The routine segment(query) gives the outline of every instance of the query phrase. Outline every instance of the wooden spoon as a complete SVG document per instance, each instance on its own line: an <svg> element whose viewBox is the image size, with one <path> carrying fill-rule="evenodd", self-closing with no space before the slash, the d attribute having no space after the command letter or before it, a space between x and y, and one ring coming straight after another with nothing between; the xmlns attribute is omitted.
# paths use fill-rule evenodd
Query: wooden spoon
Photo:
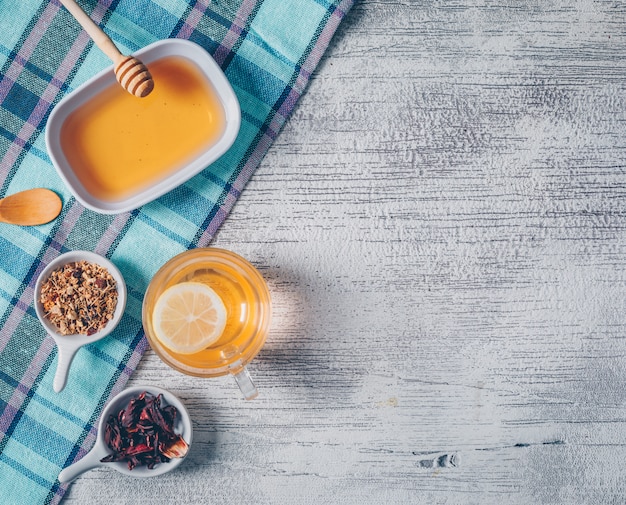
<svg viewBox="0 0 626 505"><path fill-rule="evenodd" d="M50 222L58 216L62 208L62 203L60 197L52 191L44 188L37 188L16 193L0 200L0 222L11 224L26 226L30 226L44 224Z"/></svg>
<svg viewBox="0 0 626 505"><path fill-rule="evenodd" d="M154 83L151 74L145 65L135 57L123 55L107 35L82 9L74 0L59 0L70 13L81 25L97 46L113 61L116 78L121 86L134 96L141 97L145 97L154 89Z"/></svg>

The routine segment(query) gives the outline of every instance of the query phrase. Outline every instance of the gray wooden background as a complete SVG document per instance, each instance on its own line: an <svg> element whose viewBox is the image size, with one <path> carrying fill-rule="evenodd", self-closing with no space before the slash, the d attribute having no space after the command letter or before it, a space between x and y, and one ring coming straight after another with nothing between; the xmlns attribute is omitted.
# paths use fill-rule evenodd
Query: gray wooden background
<svg viewBox="0 0 626 505"><path fill-rule="evenodd" d="M267 345L250 367L261 394L252 403L242 400L232 378L201 380L176 374L148 352L130 384L154 383L173 391L190 407L196 436L189 458L179 470L161 478L141 481L98 468L75 481L65 500L68 505L134 503L253 504L603 504L626 502L626 159L626 2L581 0L421 1L363 0L352 9L295 112L212 244L239 252L260 268L274 296L274 321Z"/></svg>

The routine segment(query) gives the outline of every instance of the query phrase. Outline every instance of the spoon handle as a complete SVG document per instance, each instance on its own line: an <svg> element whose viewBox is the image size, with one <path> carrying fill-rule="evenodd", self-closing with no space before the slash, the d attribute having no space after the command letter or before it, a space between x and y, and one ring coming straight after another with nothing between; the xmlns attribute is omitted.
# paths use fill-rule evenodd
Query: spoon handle
<svg viewBox="0 0 626 505"><path fill-rule="evenodd" d="M53 390L58 393L63 390L66 384L71 363L81 344L70 341L66 343L59 343L58 339L63 338L64 337L58 337L57 341L57 350L58 348L57 356L57 367L53 382Z"/></svg>
<svg viewBox="0 0 626 505"><path fill-rule="evenodd" d="M98 440L94 446L83 458L64 469L59 473L58 478L59 482L64 483L70 482L83 473L104 464L100 460L107 455L107 451Z"/></svg>
<svg viewBox="0 0 626 505"><path fill-rule="evenodd" d="M74 18L78 21L95 43L114 63L114 70L116 78L123 88L134 96L142 98L151 93L154 88L154 83L151 75L147 67L140 61L136 58L131 56L124 56L118 49L110 38L106 34L82 9L74 0L60 0L61 2Z"/></svg>
<svg viewBox="0 0 626 505"><path fill-rule="evenodd" d="M113 62L117 64L123 56L113 42L106 34L82 9L74 0L59 0L63 5L79 23L96 44Z"/></svg>

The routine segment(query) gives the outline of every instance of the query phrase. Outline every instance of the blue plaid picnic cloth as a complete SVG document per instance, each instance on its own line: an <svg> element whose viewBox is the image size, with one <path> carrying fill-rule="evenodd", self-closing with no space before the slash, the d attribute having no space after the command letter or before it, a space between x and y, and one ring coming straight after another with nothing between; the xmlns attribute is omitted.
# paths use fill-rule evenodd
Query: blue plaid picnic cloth
<svg viewBox="0 0 626 505"><path fill-rule="evenodd" d="M61 216L47 226L23 227L0 224L0 486L2 503L59 503L67 488L57 481L58 471L84 456L94 443L100 410L110 397L123 389L147 346L141 323L141 304L147 284L158 268L175 254L197 246L207 246L288 117L334 33L354 0L215 0L209 4L207 0L81 0L81 5L126 53L163 38L184 38L194 41L210 52L225 72L239 98L242 110L242 127L234 146L218 161L177 189L133 212L113 216L97 214L80 206L57 176L46 151L44 135L48 115L61 98L110 63L56 0L0 1L0 196L43 185L61 194L64 204ZM111 337L79 350L72 367L67 387L59 394L52 392L52 380L56 366L56 348L37 320L33 306L33 289L37 277L46 264L61 253L77 249L92 250L108 257L120 268L127 282L129 296L125 315Z"/></svg>

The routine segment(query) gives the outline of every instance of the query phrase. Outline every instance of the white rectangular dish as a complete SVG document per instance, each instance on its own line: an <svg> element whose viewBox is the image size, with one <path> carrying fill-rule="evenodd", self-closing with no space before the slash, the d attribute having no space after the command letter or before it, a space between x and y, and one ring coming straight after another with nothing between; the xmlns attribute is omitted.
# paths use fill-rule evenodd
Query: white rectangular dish
<svg viewBox="0 0 626 505"><path fill-rule="evenodd" d="M77 161L76 150L89 149L89 143L69 142L63 130L76 112L102 99L112 86L119 86L115 78L113 67L109 67L93 77L59 102L50 115L48 120L45 138L49 155L59 175L75 197L87 208L103 214L116 214L135 209L163 195L186 181L203 170L227 151L236 139L241 123L241 114L238 100L224 73L211 56L200 45L181 39L167 39L151 44L133 54L150 69L150 64L172 57L179 58L193 64L216 96L223 109L224 125L217 137L197 151L190 152L189 156L172 163L166 171L145 183L139 183L127 191L105 197L92 189L80 171L88 170ZM103 146L98 148L114 151L116 146ZM116 170L126 170L125 166L115 166ZM149 98L130 97L134 100L145 100ZM178 125L167 124L170 131ZM160 82L155 78L155 91ZM97 143L99 138L94 136L92 142ZM120 120L121 129L126 121ZM185 96L181 86L181 96Z"/></svg>

